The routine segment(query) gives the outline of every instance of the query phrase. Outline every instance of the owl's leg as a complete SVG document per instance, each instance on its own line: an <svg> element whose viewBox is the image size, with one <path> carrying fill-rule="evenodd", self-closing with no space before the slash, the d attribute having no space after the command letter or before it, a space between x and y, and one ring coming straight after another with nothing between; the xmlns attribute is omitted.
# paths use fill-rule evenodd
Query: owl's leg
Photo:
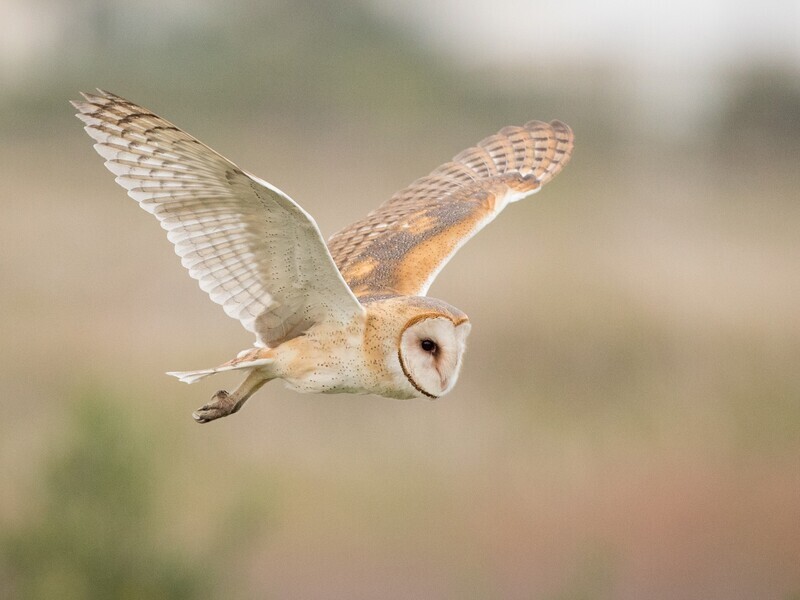
<svg viewBox="0 0 800 600"><path fill-rule="evenodd" d="M205 423L237 412L243 405L247 399L272 378L259 369L252 369L239 387L232 393L222 390L218 391L207 404L193 412L192 416L199 423Z"/></svg>

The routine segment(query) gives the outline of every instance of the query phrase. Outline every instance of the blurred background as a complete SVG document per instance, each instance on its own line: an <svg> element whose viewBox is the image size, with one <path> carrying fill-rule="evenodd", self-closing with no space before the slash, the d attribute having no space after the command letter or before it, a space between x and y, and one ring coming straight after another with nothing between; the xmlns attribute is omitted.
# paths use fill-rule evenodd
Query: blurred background
<svg viewBox="0 0 800 600"><path fill-rule="evenodd" d="M483 2L403 0L248 0L3 0L0 4L0 274L2 418L0 422L0 598L293 598L800 599L800 5L794 1L731 3L720 0L676 0L670 3L502 0ZM200 428L189 415L218 389L237 385L238 375L186 386L162 373L217 365L251 344L251 337L207 298L184 272L162 230L112 180L66 101L99 86L141 103L287 192L316 218L326 238L469 145L509 124L560 118L575 128L577 143L571 165L540 194L514 206L459 252L430 290L470 314L474 329L457 389L437 402L347 396L302 396L269 384L238 415Z"/></svg>

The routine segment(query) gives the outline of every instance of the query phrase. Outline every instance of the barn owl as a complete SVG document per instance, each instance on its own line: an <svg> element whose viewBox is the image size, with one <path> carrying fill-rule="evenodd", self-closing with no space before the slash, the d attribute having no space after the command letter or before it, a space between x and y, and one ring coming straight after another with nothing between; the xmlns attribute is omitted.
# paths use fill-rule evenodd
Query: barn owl
<svg viewBox="0 0 800 600"><path fill-rule="evenodd" d="M393 398L440 398L452 389L458 378L470 325L467 315L455 307L425 295L437 274L460 247L509 205L536 192L565 166L573 149L573 133L565 123L532 121L520 127L507 127L464 151L399 192L367 216L333 235L326 244L313 218L280 189L242 169L185 132L147 110L109 92L99 91L73 103L105 164L132 198L159 220L183 265L206 293L256 338L254 346L214 369L168 373L189 384L220 372L242 371L246 378L234 392L219 391L192 415L201 424L237 412L250 396L270 380L281 379L291 388L301 393L370 393Z"/></svg>

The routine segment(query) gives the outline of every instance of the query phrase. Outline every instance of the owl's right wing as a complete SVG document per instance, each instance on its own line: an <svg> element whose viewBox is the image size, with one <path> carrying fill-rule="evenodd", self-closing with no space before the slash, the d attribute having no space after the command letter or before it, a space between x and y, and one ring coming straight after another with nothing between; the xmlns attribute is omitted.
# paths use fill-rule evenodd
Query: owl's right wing
<svg viewBox="0 0 800 600"><path fill-rule="evenodd" d="M498 215L507 205L533 194L560 172L571 156L574 139L571 129L565 123L532 121L520 127L506 127L463 152L399 192L370 214L331 237L328 244L337 265L356 296L362 298L386 295L424 295L438 273L461 246Z"/></svg>
<svg viewBox="0 0 800 600"><path fill-rule="evenodd" d="M183 264L202 289L232 317L238 319L247 330L256 334L258 343L273 346L300 335L318 322L333 320L343 324L365 312L341 276L313 219L283 192L244 171L191 136L147 110L113 94L101 91L97 94L84 94L85 101L72 102L106 165L130 196L160 221Z"/></svg>

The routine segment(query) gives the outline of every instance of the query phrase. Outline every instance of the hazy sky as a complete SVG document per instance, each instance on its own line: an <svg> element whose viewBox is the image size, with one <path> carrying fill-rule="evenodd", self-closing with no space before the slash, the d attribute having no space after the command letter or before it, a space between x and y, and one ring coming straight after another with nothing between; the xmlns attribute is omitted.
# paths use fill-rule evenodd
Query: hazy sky
<svg viewBox="0 0 800 600"><path fill-rule="evenodd" d="M646 2L631 0L588 1L584 0L499 0L472 3L461 0L376 0L383 10L432 33L437 43L471 62L502 63L534 59L577 61L605 57L625 62L668 68L679 66L716 66L757 59L773 59L800 67L800 3L796 0L770 0L755 2L737 2L729 0L672 0L668 2Z"/></svg>
<svg viewBox="0 0 800 600"><path fill-rule="evenodd" d="M635 96L643 114L632 115L645 123L678 122L689 128L715 111L726 95L724 74L741 65L768 63L800 71L800 0L768 0L756 2L736 2L732 0L672 0L668 2L621 0L497 0L473 2L466 0L364 0L379 17L402 24L412 36L460 61L466 67L506 69L510 73L548 72L547 81L559 86L559 65L591 67L612 64L624 75L625 93ZM37 77L36 64L63 50L63 28L75 15L73 0L0 0L0 82L6 91ZM190 23L215 22L230 14L228 0L140 0L111 4L121 23L129 11L153 16L153 24L164 23L166 27ZM543 84L541 78L510 78L510 82ZM158 36L157 27L136 34ZM577 71L565 69L568 78Z"/></svg>
<svg viewBox="0 0 800 600"><path fill-rule="evenodd" d="M712 119L728 94L726 73L755 64L771 64L793 69L800 75L800 0L769 0L762 2L737 2L729 0L673 0L666 2L619 0L592 1L576 0L507 0L469 3L462 0L374 0L383 12L406 23L410 29L423 31L426 39L467 66L498 68L524 73L532 67L558 82L559 64L574 67L613 64L624 74L615 81L627 86L624 93L635 97L636 114L630 114L642 127L675 137L691 131L697 124ZM575 70L566 70L566 77L575 77Z"/></svg>
<svg viewBox="0 0 800 600"><path fill-rule="evenodd" d="M369 0L381 14L400 20L429 39L433 44L471 64L511 64L533 60L568 61L611 59L646 68L703 67L729 64L754 59L772 59L800 67L800 0L767 0L755 2L737 2L729 0L672 0L668 2L646 2L631 0L498 0L475 2L463 0ZM1 0L0 5L0 65L23 61L48 49L48 43L69 16L71 3L57 0ZM222 0L157 0L137 0L138 9L156 11L161 17L185 19L219 18Z"/></svg>

